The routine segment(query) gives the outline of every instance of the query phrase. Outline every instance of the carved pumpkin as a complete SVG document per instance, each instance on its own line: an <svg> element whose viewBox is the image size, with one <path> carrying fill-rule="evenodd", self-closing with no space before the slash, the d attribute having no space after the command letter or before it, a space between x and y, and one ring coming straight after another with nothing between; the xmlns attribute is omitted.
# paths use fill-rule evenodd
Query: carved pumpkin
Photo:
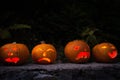
<svg viewBox="0 0 120 80"><path fill-rule="evenodd" d="M93 47L92 53L97 62L113 62L116 58L118 53L116 48L113 44L106 42L98 44Z"/></svg>
<svg viewBox="0 0 120 80"><path fill-rule="evenodd" d="M82 40L73 40L75 41L71 41L68 43L67 44L64 49L65 56L72 62L79 63L87 62L90 57L90 49L87 43Z"/></svg>
<svg viewBox="0 0 120 80"><path fill-rule="evenodd" d="M56 51L55 47L54 46L50 44L42 43L43 44L39 44L35 46L32 50L32 58L34 62L41 64L47 64L54 63L56 59L57 54Z"/></svg>
<svg viewBox="0 0 120 80"><path fill-rule="evenodd" d="M29 50L28 49L26 45L19 43L10 43L3 45L0 49L0 57L3 63L11 64L15 65L22 64L28 61L28 59L30 56Z"/></svg>

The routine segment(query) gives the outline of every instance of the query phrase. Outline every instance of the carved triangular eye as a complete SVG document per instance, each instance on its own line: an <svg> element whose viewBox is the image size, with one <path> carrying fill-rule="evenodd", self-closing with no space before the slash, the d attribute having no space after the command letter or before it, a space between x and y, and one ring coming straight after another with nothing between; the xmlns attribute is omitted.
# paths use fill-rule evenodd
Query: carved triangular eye
<svg viewBox="0 0 120 80"><path fill-rule="evenodd" d="M17 51L17 48L15 47L11 49L14 51Z"/></svg>
<svg viewBox="0 0 120 80"><path fill-rule="evenodd" d="M74 46L74 50L76 51L80 49L80 46Z"/></svg>
<svg viewBox="0 0 120 80"><path fill-rule="evenodd" d="M114 45L113 47L112 45L111 49L115 49Z"/></svg>
<svg viewBox="0 0 120 80"><path fill-rule="evenodd" d="M43 49L39 48L38 49L39 51L43 51Z"/></svg>
<svg viewBox="0 0 120 80"><path fill-rule="evenodd" d="M4 51L7 51L8 49L9 48L4 48Z"/></svg>
<svg viewBox="0 0 120 80"><path fill-rule="evenodd" d="M106 46L102 46L103 47L100 47L104 49L108 47Z"/></svg>

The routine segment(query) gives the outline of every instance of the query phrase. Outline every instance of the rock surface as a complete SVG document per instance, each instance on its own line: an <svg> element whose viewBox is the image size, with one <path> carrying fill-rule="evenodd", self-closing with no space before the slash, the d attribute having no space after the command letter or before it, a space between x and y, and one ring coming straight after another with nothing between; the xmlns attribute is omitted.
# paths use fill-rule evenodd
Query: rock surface
<svg viewBox="0 0 120 80"><path fill-rule="evenodd" d="M19 66L0 66L0 80L120 80L120 63L104 64L106 63L93 63L81 64L67 63L63 63L61 64L56 64L44 65L34 64L30 64Z"/></svg>

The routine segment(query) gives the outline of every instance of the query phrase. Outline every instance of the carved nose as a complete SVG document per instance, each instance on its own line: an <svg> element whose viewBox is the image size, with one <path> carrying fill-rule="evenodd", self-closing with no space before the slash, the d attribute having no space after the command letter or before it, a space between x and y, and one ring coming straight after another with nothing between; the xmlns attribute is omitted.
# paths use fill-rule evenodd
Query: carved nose
<svg viewBox="0 0 120 80"><path fill-rule="evenodd" d="M43 57L47 56L46 55L45 51L43 54Z"/></svg>
<svg viewBox="0 0 120 80"><path fill-rule="evenodd" d="M10 52L9 51L8 56L13 56L13 54L14 53Z"/></svg>

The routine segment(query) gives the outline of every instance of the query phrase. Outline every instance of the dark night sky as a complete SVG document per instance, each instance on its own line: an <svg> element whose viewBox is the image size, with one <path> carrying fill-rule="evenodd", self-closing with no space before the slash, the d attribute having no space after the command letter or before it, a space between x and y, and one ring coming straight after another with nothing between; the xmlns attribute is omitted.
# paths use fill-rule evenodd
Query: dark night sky
<svg viewBox="0 0 120 80"><path fill-rule="evenodd" d="M118 0L40 0L39 2L37 1L31 1L27 2L19 1L15 1L13 4L11 1L2 3L0 3L1 4L0 13L0 26L4 28L14 24L28 24L32 26L32 29L31 36L33 34L37 36L35 37L40 39L39 40L45 39L43 40L51 39L49 40L55 39L55 41L61 40L64 41L66 40L66 42L70 40L77 39L77 38L80 39L79 35L84 27L88 26L91 27L95 26L93 27L100 29L103 33L113 35L116 37L118 37L119 36L118 31L120 30L119 26L120 26L119 20L120 22L120 17L119 13L120 5L119 6L120 1ZM116 39L115 38L115 42L120 40ZM27 36L31 35L30 34L29 35L25 35ZM47 39L46 37L47 35Z"/></svg>

